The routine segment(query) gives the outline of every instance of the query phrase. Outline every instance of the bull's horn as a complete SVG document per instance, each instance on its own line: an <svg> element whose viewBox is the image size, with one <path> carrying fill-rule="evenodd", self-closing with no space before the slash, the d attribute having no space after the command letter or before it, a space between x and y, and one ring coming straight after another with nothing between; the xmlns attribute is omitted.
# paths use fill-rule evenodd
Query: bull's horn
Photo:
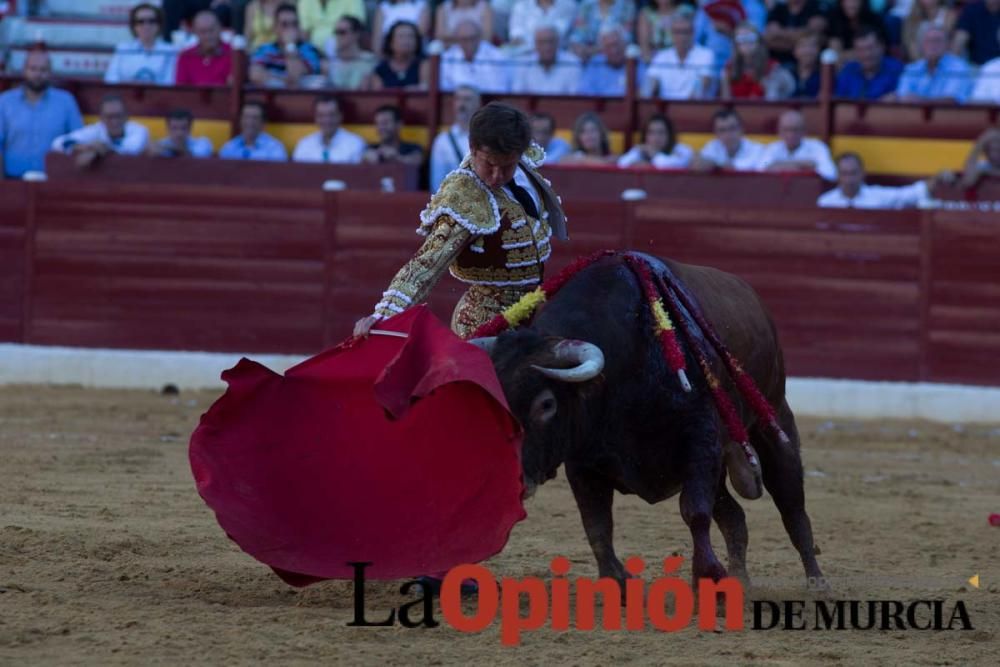
<svg viewBox="0 0 1000 667"><path fill-rule="evenodd" d="M605 361L602 350L594 344L576 340L565 340L558 343L553 349L555 360L559 362L571 362L577 365L569 368L551 368L535 365L533 367L547 377L565 382L576 383L588 381L600 374L604 367Z"/></svg>
<svg viewBox="0 0 1000 667"><path fill-rule="evenodd" d="M488 354L492 354L494 348L498 337L492 336L494 337L484 337L471 339L467 341L483 350Z"/></svg>

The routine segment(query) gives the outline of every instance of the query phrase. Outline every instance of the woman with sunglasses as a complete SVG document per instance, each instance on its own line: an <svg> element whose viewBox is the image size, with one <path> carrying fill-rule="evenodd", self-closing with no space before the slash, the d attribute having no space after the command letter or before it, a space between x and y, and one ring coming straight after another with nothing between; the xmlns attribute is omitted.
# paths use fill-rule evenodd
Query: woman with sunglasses
<svg viewBox="0 0 1000 667"><path fill-rule="evenodd" d="M147 3L142 3L133 7L129 15L129 26L134 39L117 45L113 56L105 73L104 80L108 83L121 83L134 82L171 85L174 80L177 52L173 46L160 38L163 16L160 7Z"/></svg>
<svg viewBox="0 0 1000 667"><path fill-rule="evenodd" d="M746 22L738 25L733 36L735 46L732 57L726 65L721 81L720 95L722 99L764 99L773 100L786 98L791 95L795 87L795 82L791 74L776 61L770 57L769 52L755 26Z"/></svg>
<svg viewBox="0 0 1000 667"><path fill-rule="evenodd" d="M336 25L341 18L347 16L353 17L364 23L366 16L363 0L297 0L301 29L308 40L319 49L324 49L328 38L335 33Z"/></svg>

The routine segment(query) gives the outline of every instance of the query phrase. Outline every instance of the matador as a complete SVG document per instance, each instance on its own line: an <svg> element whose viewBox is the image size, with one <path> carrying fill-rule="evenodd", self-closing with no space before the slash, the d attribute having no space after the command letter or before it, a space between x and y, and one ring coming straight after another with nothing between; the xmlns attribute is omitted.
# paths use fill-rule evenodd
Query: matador
<svg viewBox="0 0 1000 667"><path fill-rule="evenodd" d="M459 336L466 337L542 282L545 262L551 254L551 237L566 240L566 216L548 181L537 172L544 159L544 151L531 141L530 122L523 112L509 105L493 102L478 110L470 122L470 154L445 179L420 216L418 234L427 237L417 253L398 271L371 315L357 322L354 334L364 336L375 323L422 302L445 271L469 286L453 312L451 327Z"/></svg>

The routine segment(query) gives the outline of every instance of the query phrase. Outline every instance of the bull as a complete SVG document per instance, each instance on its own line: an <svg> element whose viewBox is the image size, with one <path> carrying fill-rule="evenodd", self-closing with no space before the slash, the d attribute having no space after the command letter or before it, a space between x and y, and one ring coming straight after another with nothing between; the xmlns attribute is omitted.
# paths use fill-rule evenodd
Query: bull
<svg viewBox="0 0 1000 667"><path fill-rule="evenodd" d="M747 581L746 556L748 536L744 512L726 487L725 473L728 462L731 482L740 495L757 497L737 457L725 456L728 443L703 373L693 373L688 392L668 369L653 331L653 319L641 285L620 254L599 260L578 272L542 307L528 327L473 341L489 353L511 409L524 428L522 463L527 496L564 466L600 576L624 582L627 575L613 547L613 493L635 494L652 505L679 494L680 511L693 539L692 576L719 579L727 575L710 542L710 524L714 518L724 537L728 554L728 573ZM648 262L654 274L673 276L685 289L773 407L787 442L758 422L730 384L727 388L748 427L750 441L759 458L759 476L772 498L810 579L821 581L810 521L804 506L803 475L795 418L785 399L785 369L774 323L754 290L741 279L713 268L689 265L633 253ZM688 369L697 368L689 343L685 347ZM725 377L719 358L712 356L716 377Z"/></svg>

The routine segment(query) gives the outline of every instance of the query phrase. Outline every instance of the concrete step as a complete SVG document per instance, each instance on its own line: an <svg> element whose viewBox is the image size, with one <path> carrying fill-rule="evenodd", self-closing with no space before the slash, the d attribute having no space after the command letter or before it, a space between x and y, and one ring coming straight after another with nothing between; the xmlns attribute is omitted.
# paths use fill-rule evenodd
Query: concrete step
<svg viewBox="0 0 1000 667"><path fill-rule="evenodd" d="M117 44L133 38L126 24L118 20L99 21L95 20L81 21L62 19L9 17L0 24L0 42L16 47L27 46L42 42L49 48L113 48Z"/></svg>
<svg viewBox="0 0 1000 667"><path fill-rule="evenodd" d="M112 50L62 49L49 49L52 62L53 72L57 77L88 77L103 78L105 72L112 57ZM7 63L7 72L21 72L28 52L27 48L16 48L10 51Z"/></svg>
<svg viewBox="0 0 1000 667"><path fill-rule="evenodd" d="M39 16L87 18L126 21L131 8L144 0L42 0L38 10ZM155 0L153 4L161 4Z"/></svg>

